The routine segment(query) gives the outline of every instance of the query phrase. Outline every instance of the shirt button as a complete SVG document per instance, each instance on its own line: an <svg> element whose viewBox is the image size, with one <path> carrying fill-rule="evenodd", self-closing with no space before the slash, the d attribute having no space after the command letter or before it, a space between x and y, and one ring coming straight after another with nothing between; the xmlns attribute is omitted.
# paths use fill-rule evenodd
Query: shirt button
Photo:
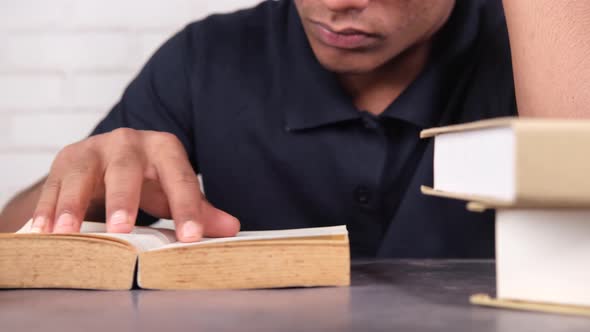
<svg viewBox="0 0 590 332"><path fill-rule="evenodd" d="M360 111L360 113L361 117L360 117L364 127L367 129L373 130L378 128L380 127L379 118L367 111Z"/></svg>
<svg viewBox="0 0 590 332"><path fill-rule="evenodd" d="M363 124L366 129L374 129L378 128L379 125L378 124L374 119L371 119L366 117L364 118L363 119Z"/></svg>
<svg viewBox="0 0 590 332"><path fill-rule="evenodd" d="M371 194L370 189L364 186L360 186L355 189L354 194L355 200L359 203L365 205L369 203L371 199Z"/></svg>

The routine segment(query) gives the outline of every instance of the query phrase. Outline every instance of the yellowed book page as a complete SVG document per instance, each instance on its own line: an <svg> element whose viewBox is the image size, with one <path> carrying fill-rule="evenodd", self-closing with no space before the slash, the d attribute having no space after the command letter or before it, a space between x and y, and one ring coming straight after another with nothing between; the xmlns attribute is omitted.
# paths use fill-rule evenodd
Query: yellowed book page
<svg viewBox="0 0 590 332"><path fill-rule="evenodd" d="M174 230L157 228L136 226L132 232L127 234L119 233L107 233L106 226L104 223L90 222L84 221L81 227L80 233L86 235L91 235L119 239L130 243L140 251L145 251L165 246L176 241ZM30 233L32 224L32 220L29 220L21 229L16 232L17 234Z"/></svg>
<svg viewBox="0 0 590 332"><path fill-rule="evenodd" d="M224 243L242 241L265 240L299 238L323 236L344 235L348 234L346 226L342 225L340 226L319 227L313 228L292 229L286 230L262 231L247 231L239 232L235 237L219 238L204 238L200 241L195 243L184 243L176 242L153 250L158 250L172 248L218 243Z"/></svg>
<svg viewBox="0 0 590 332"><path fill-rule="evenodd" d="M106 233L106 227L104 223L88 222L83 222L80 233L84 234L100 236L120 239L131 243L141 251L154 250L208 244L244 241L281 239L323 236L342 235L348 235L346 226L335 226L269 231L247 231L239 232L235 237L219 238L204 238L200 241L195 243L186 243L176 242L175 234L173 230L167 229L136 226L132 232L128 234L114 233ZM28 221L17 233L29 233L31 228L32 221Z"/></svg>

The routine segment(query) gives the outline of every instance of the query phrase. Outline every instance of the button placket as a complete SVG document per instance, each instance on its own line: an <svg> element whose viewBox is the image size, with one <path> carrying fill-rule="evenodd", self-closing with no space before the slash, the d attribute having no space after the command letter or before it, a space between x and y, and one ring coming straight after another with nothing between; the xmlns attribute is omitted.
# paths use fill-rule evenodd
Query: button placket
<svg viewBox="0 0 590 332"><path fill-rule="evenodd" d="M367 112L363 112L361 118L364 128L372 130L378 129L380 125L378 119L376 118L371 114Z"/></svg>
<svg viewBox="0 0 590 332"><path fill-rule="evenodd" d="M368 187L360 185L362 186L357 186L354 191L354 198L356 202L362 205L367 205L371 203L372 194L371 190Z"/></svg>

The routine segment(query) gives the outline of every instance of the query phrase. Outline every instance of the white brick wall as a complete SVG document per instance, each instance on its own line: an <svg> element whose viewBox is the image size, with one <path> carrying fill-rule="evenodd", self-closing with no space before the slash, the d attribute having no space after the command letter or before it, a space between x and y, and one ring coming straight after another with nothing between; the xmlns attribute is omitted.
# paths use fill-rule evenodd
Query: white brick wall
<svg viewBox="0 0 590 332"><path fill-rule="evenodd" d="M56 152L66 144L82 139L118 99L124 87L152 53L166 38L189 22L200 19L214 12L225 12L256 4L262 0L10 0L0 0L0 207L17 191L32 183L46 173Z"/></svg>

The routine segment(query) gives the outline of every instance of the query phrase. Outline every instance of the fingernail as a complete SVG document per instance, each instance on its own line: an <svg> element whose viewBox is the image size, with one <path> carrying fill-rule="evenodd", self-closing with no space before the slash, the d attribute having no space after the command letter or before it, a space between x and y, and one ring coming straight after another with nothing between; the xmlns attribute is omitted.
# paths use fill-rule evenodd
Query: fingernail
<svg viewBox="0 0 590 332"><path fill-rule="evenodd" d="M32 224L30 231L30 233L42 233L44 228L45 228L46 223L46 219L44 217L40 216L39 216L35 218Z"/></svg>
<svg viewBox="0 0 590 332"><path fill-rule="evenodd" d="M55 226L54 232L72 232L73 230L74 223L75 223L73 215L69 213L63 213L58 219Z"/></svg>
<svg viewBox="0 0 590 332"><path fill-rule="evenodd" d="M118 210L111 215L110 223L113 225L128 224L129 222L129 217L126 211L122 210Z"/></svg>
<svg viewBox="0 0 590 332"><path fill-rule="evenodd" d="M182 229L182 233L184 238L189 239L196 238L200 238L202 234L202 226L199 224L193 221L187 221L183 224Z"/></svg>

